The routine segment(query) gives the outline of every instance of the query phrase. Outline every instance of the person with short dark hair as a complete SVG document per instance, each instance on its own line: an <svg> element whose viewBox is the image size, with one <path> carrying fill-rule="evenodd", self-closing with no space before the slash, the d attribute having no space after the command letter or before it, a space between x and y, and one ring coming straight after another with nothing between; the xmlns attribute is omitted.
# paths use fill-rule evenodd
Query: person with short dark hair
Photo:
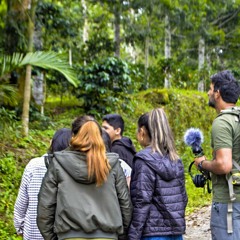
<svg viewBox="0 0 240 240"><path fill-rule="evenodd" d="M211 174L213 194L212 200L211 221L210 221L212 240L236 240L240 239L240 187L231 185L233 181L230 181L230 186L228 179L232 174L232 169L235 168L235 162L240 166L240 122L239 118L240 114L240 108L236 106L240 93L240 89L238 81L237 81L229 70L225 70L214 74L211 78L210 88L208 92L208 96L209 100L208 104L215 109L218 114L212 124L211 137L211 145L213 149L213 159L209 162L205 156L195 158L195 164L199 170L208 170ZM234 194L230 193L234 190Z"/></svg>
<svg viewBox="0 0 240 240"><path fill-rule="evenodd" d="M63 150L68 147L72 135L70 129L66 128L63 128L57 131L56 131L51 141L51 144L47 154L46 154L41 157L35 158L30 161L25 168L22 178L20 187L14 208L14 224L17 234L23 236L23 240L44 240L37 226L36 218L37 214L38 195L42 182L42 180L47 170L45 159L48 155L52 155L54 152Z"/></svg>
<svg viewBox="0 0 240 240"><path fill-rule="evenodd" d="M120 163L123 170L124 174L125 175L128 187L130 187L131 174L132 170L131 168L126 162L119 158ZM102 132L102 137L104 141L107 153L108 152L112 152L112 145L111 140L108 133L107 133L104 128Z"/></svg>
<svg viewBox="0 0 240 240"><path fill-rule="evenodd" d="M173 135L168 122L167 118L163 109L157 108L148 113L143 114L138 121L137 139L143 149L136 154L133 160L133 164L130 188L131 197L133 205L133 215L128 234L128 240L182 240L186 229L185 218L185 210L188 200L185 187L184 168L183 164L176 151Z"/></svg>
<svg viewBox="0 0 240 240"><path fill-rule="evenodd" d="M118 153L120 158L121 159L125 161L131 168L132 166L132 161L134 156L136 152L135 148L130 138L123 136L124 128L124 121L120 114L108 114L103 117L102 121L102 127L106 130L109 135L112 142L112 152Z"/></svg>

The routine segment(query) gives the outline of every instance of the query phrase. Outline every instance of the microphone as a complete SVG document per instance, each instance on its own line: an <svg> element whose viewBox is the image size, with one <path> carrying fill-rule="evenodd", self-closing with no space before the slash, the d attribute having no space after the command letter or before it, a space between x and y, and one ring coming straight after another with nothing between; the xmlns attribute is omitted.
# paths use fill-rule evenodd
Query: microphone
<svg viewBox="0 0 240 240"><path fill-rule="evenodd" d="M202 143L204 138L202 132L197 128L191 128L187 130L184 136L184 140L185 144L191 147L192 149L193 154L198 157L203 156L204 154L203 150L201 146Z"/></svg>
<svg viewBox="0 0 240 240"><path fill-rule="evenodd" d="M192 147L192 151L195 156L196 157L200 157L204 155L203 149L202 149L201 145L203 142L203 135L201 131L197 128L190 128L185 132L184 139L185 144ZM207 170L199 169L199 171L203 174L197 174L194 176L191 171L192 165L194 164L194 160L189 166L189 167L188 171L191 177L193 182L196 187L204 187L206 182L207 182L207 187L208 193L211 193L210 185L209 184L209 180L211 180L211 178L210 174Z"/></svg>

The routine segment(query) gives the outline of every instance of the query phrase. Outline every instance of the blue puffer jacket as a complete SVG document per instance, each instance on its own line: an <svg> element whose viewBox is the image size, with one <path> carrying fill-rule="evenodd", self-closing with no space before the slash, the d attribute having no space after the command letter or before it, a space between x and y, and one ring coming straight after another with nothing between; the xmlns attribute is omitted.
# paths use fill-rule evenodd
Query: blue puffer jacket
<svg viewBox="0 0 240 240"><path fill-rule="evenodd" d="M157 153L152 153L149 146L135 155L133 162L133 170L131 180L131 196L134 209L133 210L133 214L128 236L129 240L139 240L141 237L152 236L181 235L185 233L185 210L188 200L185 188L184 169L182 162L180 159L176 162L171 161L168 157L162 157Z"/></svg>

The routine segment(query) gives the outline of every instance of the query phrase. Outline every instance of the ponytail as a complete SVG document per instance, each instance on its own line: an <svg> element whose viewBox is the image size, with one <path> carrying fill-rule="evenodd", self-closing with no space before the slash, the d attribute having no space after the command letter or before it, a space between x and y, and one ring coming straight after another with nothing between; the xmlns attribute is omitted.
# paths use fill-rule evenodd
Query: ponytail
<svg viewBox="0 0 240 240"><path fill-rule="evenodd" d="M105 145L102 138L101 128L95 120L91 120L84 123L76 135L72 138L71 143L71 147L76 150L86 153L87 158L88 174L88 178L90 179L94 177L96 178L96 185L99 186L103 184L107 179L109 173L110 167L109 163L106 157L106 150Z"/></svg>
<svg viewBox="0 0 240 240"><path fill-rule="evenodd" d="M151 144L153 152L159 152L161 156L168 155L171 160L175 161L179 159L179 157L176 151L173 134L171 129L166 115L163 109L161 108L157 108L152 110L149 114L149 127L151 135Z"/></svg>

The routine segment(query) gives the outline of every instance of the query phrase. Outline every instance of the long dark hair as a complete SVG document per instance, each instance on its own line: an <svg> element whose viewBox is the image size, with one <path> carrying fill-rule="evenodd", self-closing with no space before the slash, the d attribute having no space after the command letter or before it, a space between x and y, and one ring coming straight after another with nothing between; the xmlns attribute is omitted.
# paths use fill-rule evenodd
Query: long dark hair
<svg viewBox="0 0 240 240"><path fill-rule="evenodd" d="M69 145L71 137L72 136L71 129L67 128L63 128L58 130L57 130L54 135L51 141L51 143L50 147L48 151L48 153L53 153L57 151L61 151L67 148Z"/></svg>

